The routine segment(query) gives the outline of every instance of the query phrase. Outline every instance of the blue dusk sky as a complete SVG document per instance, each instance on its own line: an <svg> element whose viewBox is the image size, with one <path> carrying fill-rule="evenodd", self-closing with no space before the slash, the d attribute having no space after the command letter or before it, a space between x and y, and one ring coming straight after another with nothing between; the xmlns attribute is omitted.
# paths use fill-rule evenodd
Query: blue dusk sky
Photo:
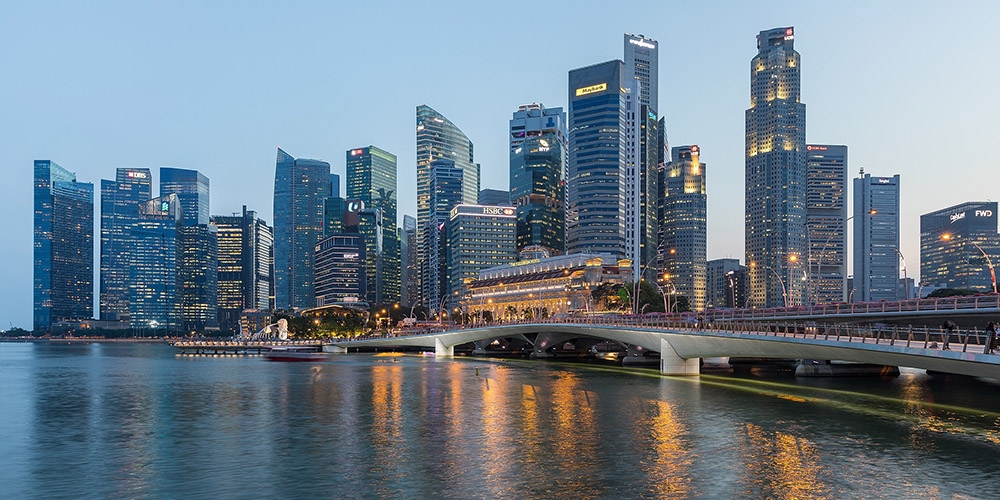
<svg viewBox="0 0 1000 500"><path fill-rule="evenodd" d="M160 2L6 2L0 20L0 100L0 157L6 189L0 200L0 234L5 235L0 262L0 327L32 327L32 161L50 158L99 190L100 179L114 179L115 167L151 167L157 194L160 166L197 169L211 179L211 214L237 213L244 204L270 222L276 147L295 156L326 159L343 175L346 149L373 144L398 155L400 214L415 214L415 106L426 103L451 119L473 140L484 188L508 188L507 122L519 104L541 101L546 107L566 106L568 70L622 57L624 32L643 34L659 41L659 98L671 145L699 144L708 174L708 258L744 257L744 114L749 102L749 73L758 31L775 27L795 26L795 47L802 55L802 100L807 106L807 141L848 145L851 177L862 167L874 176L901 174L901 247L911 277L919 270L919 215L965 201L997 200L1000 176L992 154L999 142L1000 2L876 2L644 2L644 12L631 12L616 2L330 2L176 1Z"/></svg>

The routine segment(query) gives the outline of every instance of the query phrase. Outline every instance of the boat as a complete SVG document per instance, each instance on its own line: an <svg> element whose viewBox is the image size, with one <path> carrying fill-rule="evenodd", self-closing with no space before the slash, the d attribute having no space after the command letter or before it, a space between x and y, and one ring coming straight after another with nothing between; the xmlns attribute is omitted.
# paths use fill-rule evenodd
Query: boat
<svg viewBox="0 0 1000 500"><path fill-rule="evenodd" d="M281 347L274 347L264 354L265 359L269 361L292 362L318 362L325 361L329 359L328 355L322 352L317 351L313 348Z"/></svg>

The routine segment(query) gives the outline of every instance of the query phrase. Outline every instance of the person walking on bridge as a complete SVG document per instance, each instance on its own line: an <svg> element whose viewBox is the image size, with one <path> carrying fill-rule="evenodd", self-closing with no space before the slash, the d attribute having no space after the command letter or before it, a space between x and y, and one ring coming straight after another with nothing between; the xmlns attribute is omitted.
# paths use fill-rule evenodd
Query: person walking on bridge
<svg viewBox="0 0 1000 500"><path fill-rule="evenodd" d="M990 321L987 325L986 354L993 354L997 346L998 336L997 330L997 326L994 322Z"/></svg>
<svg viewBox="0 0 1000 500"><path fill-rule="evenodd" d="M950 339L956 328L957 324L950 320L946 320L942 325L944 332L942 335L943 339L943 350L950 350L949 343Z"/></svg>

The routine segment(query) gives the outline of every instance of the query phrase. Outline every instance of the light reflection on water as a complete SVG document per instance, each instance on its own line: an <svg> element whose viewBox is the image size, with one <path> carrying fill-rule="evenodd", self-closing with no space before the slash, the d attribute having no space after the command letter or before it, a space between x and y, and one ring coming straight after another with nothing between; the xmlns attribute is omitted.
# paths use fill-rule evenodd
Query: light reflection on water
<svg viewBox="0 0 1000 500"><path fill-rule="evenodd" d="M258 357L180 357L165 345L88 345L0 344L1 450L14 460L0 470L0 498L179 498L202 497L293 498L330 497L359 498L995 498L999 497L1000 385L969 379L935 378L907 370L897 379L764 379L727 377L665 378L651 372L535 362L344 355L323 363L269 363Z"/></svg>

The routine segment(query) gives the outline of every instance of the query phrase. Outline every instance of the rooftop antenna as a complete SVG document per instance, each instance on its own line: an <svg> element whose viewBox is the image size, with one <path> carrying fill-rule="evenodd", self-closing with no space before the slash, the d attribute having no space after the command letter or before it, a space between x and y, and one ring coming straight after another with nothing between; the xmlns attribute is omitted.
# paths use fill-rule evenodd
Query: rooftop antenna
<svg viewBox="0 0 1000 500"><path fill-rule="evenodd" d="M863 177L864 175L864 167L862 166L861 165L859 173L859 177Z"/></svg>

